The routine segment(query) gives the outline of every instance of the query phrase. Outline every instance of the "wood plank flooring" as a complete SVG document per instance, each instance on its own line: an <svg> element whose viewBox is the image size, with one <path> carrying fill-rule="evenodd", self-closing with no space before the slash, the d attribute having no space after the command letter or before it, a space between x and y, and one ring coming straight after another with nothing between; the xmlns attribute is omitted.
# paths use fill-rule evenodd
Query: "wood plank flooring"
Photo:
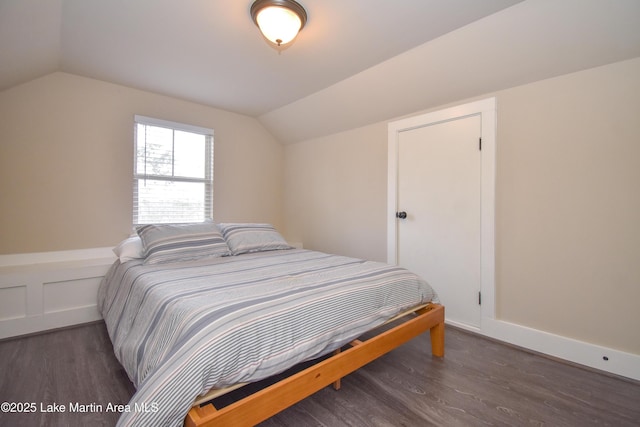
<svg viewBox="0 0 640 427"><path fill-rule="evenodd" d="M583 369L504 345L448 326L446 334L446 353L443 359L431 357L428 333L415 339L343 379L340 392L328 387L263 423L261 427L341 426L640 426L640 383ZM135 390L117 361L103 323L95 323L70 329L0 342L0 402L36 403L35 413L0 413L0 426L114 426L120 414L107 411L107 404L126 404ZM69 412L69 403L94 404L95 412ZM43 413L41 408L53 403L64 404L67 410L63 413ZM226 397L215 403L223 404Z"/></svg>

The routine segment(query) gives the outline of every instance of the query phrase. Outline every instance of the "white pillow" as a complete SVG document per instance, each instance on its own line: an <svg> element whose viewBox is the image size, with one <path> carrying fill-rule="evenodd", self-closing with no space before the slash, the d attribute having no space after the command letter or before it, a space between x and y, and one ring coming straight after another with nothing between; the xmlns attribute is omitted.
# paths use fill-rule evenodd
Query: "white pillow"
<svg viewBox="0 0 640 427"><path fill-rule="evenodd" d="M119 243L113 250L113 251L120 261L122 263L136 259L140 259L144 258L142 242L139 236L136 235L128 238Z"/></svg>

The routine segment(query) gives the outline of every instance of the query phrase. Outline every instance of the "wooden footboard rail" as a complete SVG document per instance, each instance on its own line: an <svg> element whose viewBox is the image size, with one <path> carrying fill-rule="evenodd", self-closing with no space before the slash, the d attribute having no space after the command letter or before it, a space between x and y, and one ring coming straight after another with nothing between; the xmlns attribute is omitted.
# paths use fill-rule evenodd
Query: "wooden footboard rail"
<svg viewBox="0 0 640 427"><path fill-rule="evenodd" d="M431 337L432 355L440 357L444 356L444 307L437 304L428 304L427 306L416 311L416 316L374 337L364 341L357 340L351 343L352 347L340 352L336 352L333 356L280 381L266 388L218 410L210 403L200 406L194 406L189 412L185 420L185 426L194 427L253 426L307 397L328 385L333 384L335 388L339 388L339 382L341 378L401 345L429 329Z"/></svg>

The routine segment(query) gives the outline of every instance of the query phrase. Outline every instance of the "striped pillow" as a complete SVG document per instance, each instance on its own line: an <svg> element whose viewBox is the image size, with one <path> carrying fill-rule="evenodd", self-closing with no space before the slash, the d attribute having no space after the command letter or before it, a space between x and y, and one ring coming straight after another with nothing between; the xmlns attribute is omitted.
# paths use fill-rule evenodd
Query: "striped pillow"
<svg viewBox="0 0 640 427"><path fill-rule="evenodd" d="M156 264L194 260L198 259L231 255L229 248L220 231L214 223L183 224L155 224L138 226L136 230L141 239L145 257L144 264Z"/></svg>
<svg viewBox="0 0 640 427"><path fill-rule="evenodd" d="M293 249L285 240L275 229L272 225L268 224L244 223L222 223L218 225L233 255L237 255L245 253L284 249Z"/></svg>

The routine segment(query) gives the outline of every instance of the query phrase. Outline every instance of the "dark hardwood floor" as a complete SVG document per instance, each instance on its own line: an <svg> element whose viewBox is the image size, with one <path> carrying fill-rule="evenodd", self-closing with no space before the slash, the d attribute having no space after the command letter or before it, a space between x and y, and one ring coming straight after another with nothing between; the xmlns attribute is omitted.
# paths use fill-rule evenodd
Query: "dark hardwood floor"
<svg viewBox="0 0 640 427"><path fill-rule="evenodd" d="M340 392L328 387L263 423L263 427L290 426L492 426L640 426L640 386L638 382L610 376L553 360L492 341L463 331L447 327L445 359L431 357L428 333L415 339L343 379ZM95 323L74 328L0 342L0 402L13 402L16 410L18 404L35 403L36 409L33 413L0 413L0 426L113 426L120 414L107 411L107 404L126 404L135 390L114 355L104 324ZM53 403L66 405L65 413L43 413ZM71 403L89 405L81 412L69 412Z"/></svg>

